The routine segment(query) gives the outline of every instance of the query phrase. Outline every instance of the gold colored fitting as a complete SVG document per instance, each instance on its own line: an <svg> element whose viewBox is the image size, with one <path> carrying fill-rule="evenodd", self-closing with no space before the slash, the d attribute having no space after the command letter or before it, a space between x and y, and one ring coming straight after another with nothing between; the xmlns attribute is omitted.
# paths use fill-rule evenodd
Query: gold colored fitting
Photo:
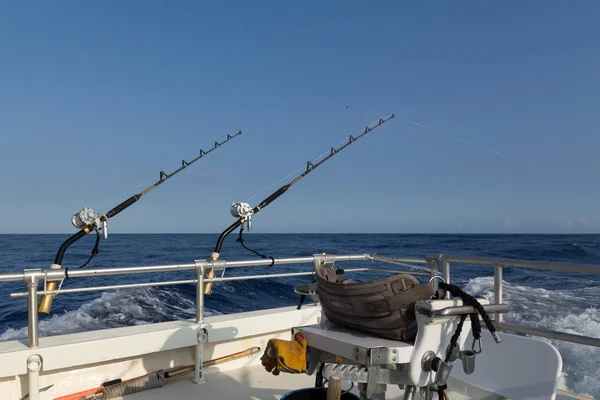
<svg viewBox="0 0 600 400"><path fill-rule="evenodd" d="M50 314L51 309L54 295L42 295L38 309L38 313L46 315ZM51 282L47 282L45 290L48 291L52 291L57 289L58 282L53 281Z"/></svg>
<svg viewBox="0 0 600 400"><path fill-rule="evenodd" d="M208 295L212 294L212 286L213 282L205 282L204 285L204 294ZM216 275L214 269L210 268L206 270L206 278L213 279ZM213 252L211 256L211 261L217 261L219 257L219 253L217 253Z"/></svg>

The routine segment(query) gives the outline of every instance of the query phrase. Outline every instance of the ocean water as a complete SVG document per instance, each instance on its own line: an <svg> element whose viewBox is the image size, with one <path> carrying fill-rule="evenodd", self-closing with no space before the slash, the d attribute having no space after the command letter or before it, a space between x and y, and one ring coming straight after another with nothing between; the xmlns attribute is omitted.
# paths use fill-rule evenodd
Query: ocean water
<svg viewBox="0 0 600 400"><path fill-rule="evenodd" d="M247 245L274 257L306 256L323 252L334 254L376 253L386 255L423 257L426 253L440 253L600 264L600 235L414 235L380 234L302 234L276 235L251 233L244 236ZM505 300L511 304L511 312L505 317L507 321L600 338L600 276L504 268ZM195 289L193 284L173 287L149 288L59 295L55 300L51 316L40 318L39 328L42 335L52 335L189 318L195 315ZM120 235L116 234L101 242L100 252L87 268L99 268L113 266L149 265L185 263L209 257L218 234L170 234ZM298 296L293 293L293 284L309 281L309 277L298 277L221 283L215 284L213 294L206 297L207 314L228 313L297 304ZM67 235L0 235L0 272L19 271L25 268L47 268L53 260L56 251ZM562 355L564 366L561 388L600 398L600 349L579 345L552 341ZM9 293L26 289L22 282L0 284L0 341L26 338L26 298L10 298ZM451 264L452 281L473 295L493 299L493 269L486 266ZM64 288L98 285L193 278L194 272L158 273L151 276L115 276L74 279L65 282ZM63 265L73 268L85 261L93 245L94 237L87 237L68 249ZM227 239L221 257L230 260L257 257L242 248L232 237ZM310 270L308 266L278 266L278 271ZM227 275L248 274L248 270L227 270ZM357 279L368 279L375 276L364 274L353 276ZM251 273L267 273L268 268L258 268ZM348 267L358 263L341 264Z"/></svg>

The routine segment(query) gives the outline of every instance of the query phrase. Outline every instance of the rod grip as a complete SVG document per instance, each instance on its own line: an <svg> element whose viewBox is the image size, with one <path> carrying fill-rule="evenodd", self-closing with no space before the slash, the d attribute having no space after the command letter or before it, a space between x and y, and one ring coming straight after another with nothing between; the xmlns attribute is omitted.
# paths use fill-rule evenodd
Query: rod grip
<svg viewBox="0 0 600 400"><path fill-rule="evenodd" d="M106 213L107 218L111 218L115 216L133 204L140 198L139 194L132 196L115 207Z"/></svg>
<svg viewBox="0 0 600 400"><path fill-rule="evenodd" d="M290 185L288 184L283 186L275 192L273 193L261 202L254 210L255 214L257 212L268 205L273 201L279 197L289 189Z"/></svg>

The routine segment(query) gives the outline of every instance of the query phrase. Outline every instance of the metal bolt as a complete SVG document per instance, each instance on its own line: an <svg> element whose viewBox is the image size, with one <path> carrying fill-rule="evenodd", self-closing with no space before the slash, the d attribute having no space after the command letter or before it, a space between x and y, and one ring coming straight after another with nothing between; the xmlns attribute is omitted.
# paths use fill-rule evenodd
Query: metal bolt
<svg viewBox="0 0 600 400"><path fill-rule="evenodd" d="M393 360L391 361L396 362L396 358L395 357L391 359Z"/></svg>
<svg viewBox="0 0 600 400"><path fill-rule="evenodd" d="M396 348L395 350L394 348L392 351L393 354L396 354L397 352Z"/></svg>

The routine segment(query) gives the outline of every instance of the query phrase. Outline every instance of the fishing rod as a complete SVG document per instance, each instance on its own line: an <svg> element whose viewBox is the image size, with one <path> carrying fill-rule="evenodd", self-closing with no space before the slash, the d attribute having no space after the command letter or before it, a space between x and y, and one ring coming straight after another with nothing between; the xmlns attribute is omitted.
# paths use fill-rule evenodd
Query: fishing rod
<svg viewBox="0 0 600 400"><path fill-rule="evenodd" d="M216 141L213 147L207 151L201 149L199 156L190 161L181 160L181 167L169 174L160 170L159 180L144 190L137 194L133 195L110 210L105 214L97 213L89 208L84 208L80 211L75 213L72 218L72 223L79 231L64 241L60 247L50 268L53 269L60 269L63 261L64 255L68 247L92 231L96 231L96 241L89 259L82 265L78 268L84 268L98 252L100 236L99 230L102 230L106 240L108 236L107 221L120 213L135 203L142 197L183 170L229 141L242 134L241 130L233 135L228 134L226 139L221 142ZM43 295L38 309L38 313L48 315L50 311L54 295ZM57 287L57 281L46 282L45 291L54 291ZM68 277L68 268L65 268L65 276Z"/></svg>
<svg viewBox="0 0 600 400"><path fill-rule="evenodd" d="M220 234L211 257L212 262L218 260L224 240L229 234L239 227L241 228L240 235L240 241L245 248L241 236L244 222L248 222L248 230L250 230L252 216L256 214L282 195L289 189L299 181L335 155L359 139L396 116L393 114L387 118L380 118L378 122L370 126L365 127L364 131L357 136L351 135L345 143L337 148L332 147L329 154L318 162L314 164L310 161L307 162L306 170L288 183L278 189L253 208L247 203L234 203L231 207L231 213L237 220ZM205 282L205 294L210 294L212 291L212 282ZM207 278L215 278L215 271L211 268L207 270ZM247 249L253 252L264 257L264 256L251 249Z"/></svg>

